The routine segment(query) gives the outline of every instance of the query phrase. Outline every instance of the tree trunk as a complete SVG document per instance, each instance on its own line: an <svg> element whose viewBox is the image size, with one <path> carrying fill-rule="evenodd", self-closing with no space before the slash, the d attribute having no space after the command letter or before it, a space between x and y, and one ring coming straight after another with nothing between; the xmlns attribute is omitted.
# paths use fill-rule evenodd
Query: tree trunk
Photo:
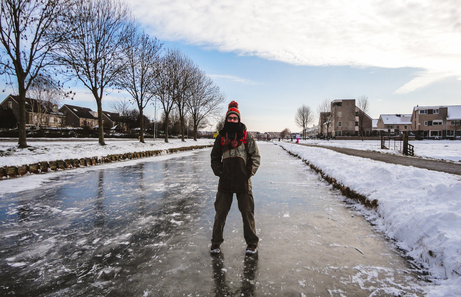
<svg viewBox="0 0 461 297"><path fill-rule="evenodd" d="M25 148L28 146L26 140L26 118L25 97L26 97L25 84L24 79L18 77L18 82L19 102L19 117L18 138L18 142L19 148Z"/></svg>
<svg viewBox="0 0 461 297"><path fill-rule="evenodd" d="M181 141L185 142L184 135L184 116L180 116L180 125L181 137Z"/></svg>
<svg viewBox="0 0 461 297"><path fill-rule="evenodd" d="M198 132L197 129L198 131L198 126L194 120L194 141L197 141L197 136Z"/></svg>
<svg viewBox="0 0 461 297"><path fill-rule="evenodd" d="M165 136L165 143L168 143L168 134L169 118L169 114L165 113L165 119L164 123L165 129L164 128Z"/></svg>
<svg viewBox="0 0 461 297"><path fill-rule="evenodd" d="M144 136L144 123L143 112L143 108L139 108L140 116L140 141L141 143L145 143Z"/></svg>
<svg viewBox="0 0 461 297"><path fill-rule="evenodd" d="M95 100L97 101L98 119L98 125L99 143L101 145L105 145L104 136L103 118L102 109L102 105L100 97Z"/></svg>

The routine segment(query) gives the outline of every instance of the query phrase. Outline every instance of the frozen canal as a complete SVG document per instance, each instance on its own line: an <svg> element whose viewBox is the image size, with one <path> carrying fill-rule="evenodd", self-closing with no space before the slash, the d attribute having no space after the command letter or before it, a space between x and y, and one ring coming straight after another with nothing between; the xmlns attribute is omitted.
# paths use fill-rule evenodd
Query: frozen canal
<svg viewBox="0 0 461 297"><path fill-rule="evenodd" d="M298 159L290 156L279 147L271 144L259 143L262 159L260 169L252 179L254 188L256 225L261 241L257 256L246 257L241 219L235 200L227 222L221 256L210 256L209 248L214 211L213 204L218 181L210 167L210 149L103 166L65 171L39 189L17 193L0 195L0 295L33 296L299 296L423 296L421 288L424 284L390 244L359 215L346 207L340 196L323 182ZM22 178L21 182L27 183L28 178Z"/></svg>

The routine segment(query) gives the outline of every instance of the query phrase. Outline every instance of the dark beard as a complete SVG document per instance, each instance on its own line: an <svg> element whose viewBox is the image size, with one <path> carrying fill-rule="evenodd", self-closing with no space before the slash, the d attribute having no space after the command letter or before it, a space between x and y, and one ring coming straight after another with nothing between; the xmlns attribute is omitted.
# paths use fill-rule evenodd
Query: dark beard
<svg viewBox="0 0 461 297"><path fill-rule="evenodd" d="M230 137L228 138L235 139L235 133L237 133L237 139L239 139L243 138L244 135L243 126L239 121L238 123L230 122L226 121L223 128L219 133L221 136L225 137L227 132L228 136Z"/></svg>

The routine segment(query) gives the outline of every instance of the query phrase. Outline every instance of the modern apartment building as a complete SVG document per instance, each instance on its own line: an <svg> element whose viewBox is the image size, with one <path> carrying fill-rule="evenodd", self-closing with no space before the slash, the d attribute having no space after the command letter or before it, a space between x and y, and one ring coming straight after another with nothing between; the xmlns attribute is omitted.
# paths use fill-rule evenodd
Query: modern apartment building
<svg viewBox="0 0 461 297"><path fill-rule="evenodd" d="M417 137L424 138L441 138L461 137L461 104L456 106L417 106L413 108L413 112L411 118L412 126L412 130L415 131Z"/></svg>
<svg viewBox="0 0 461 297"><path fill-rule="evenodd" d="M382 114L379 118L377 124L376 131L383 131L393 133L397 133L405 131L412 131L412 120L411 122L412 114Z"/></svg>
<svg viewBox="0 0 461 297"><path fill-rule="evenodd" d="M331 102L331 121L330 130L333 136L360 136L360 128L362 128L364 136L370 136L372 132L372 118L365 113L359 108L355 104L355 99L336 99Z"/></svg>

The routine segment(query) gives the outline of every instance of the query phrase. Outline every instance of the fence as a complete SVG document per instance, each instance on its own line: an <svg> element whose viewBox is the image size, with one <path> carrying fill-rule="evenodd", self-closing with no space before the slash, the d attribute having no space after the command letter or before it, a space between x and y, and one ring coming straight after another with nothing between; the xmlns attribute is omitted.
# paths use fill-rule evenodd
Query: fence
<svg viewBox="0 0 461 297"><path fill-rule="evenodd" d="M405 155L415 156L414 155L414 146L408 143L408 133L406 130L403 135L393 137L391 136L385 137L383 132L381 135L381 149L390 149L398 151Z"/></svg>

